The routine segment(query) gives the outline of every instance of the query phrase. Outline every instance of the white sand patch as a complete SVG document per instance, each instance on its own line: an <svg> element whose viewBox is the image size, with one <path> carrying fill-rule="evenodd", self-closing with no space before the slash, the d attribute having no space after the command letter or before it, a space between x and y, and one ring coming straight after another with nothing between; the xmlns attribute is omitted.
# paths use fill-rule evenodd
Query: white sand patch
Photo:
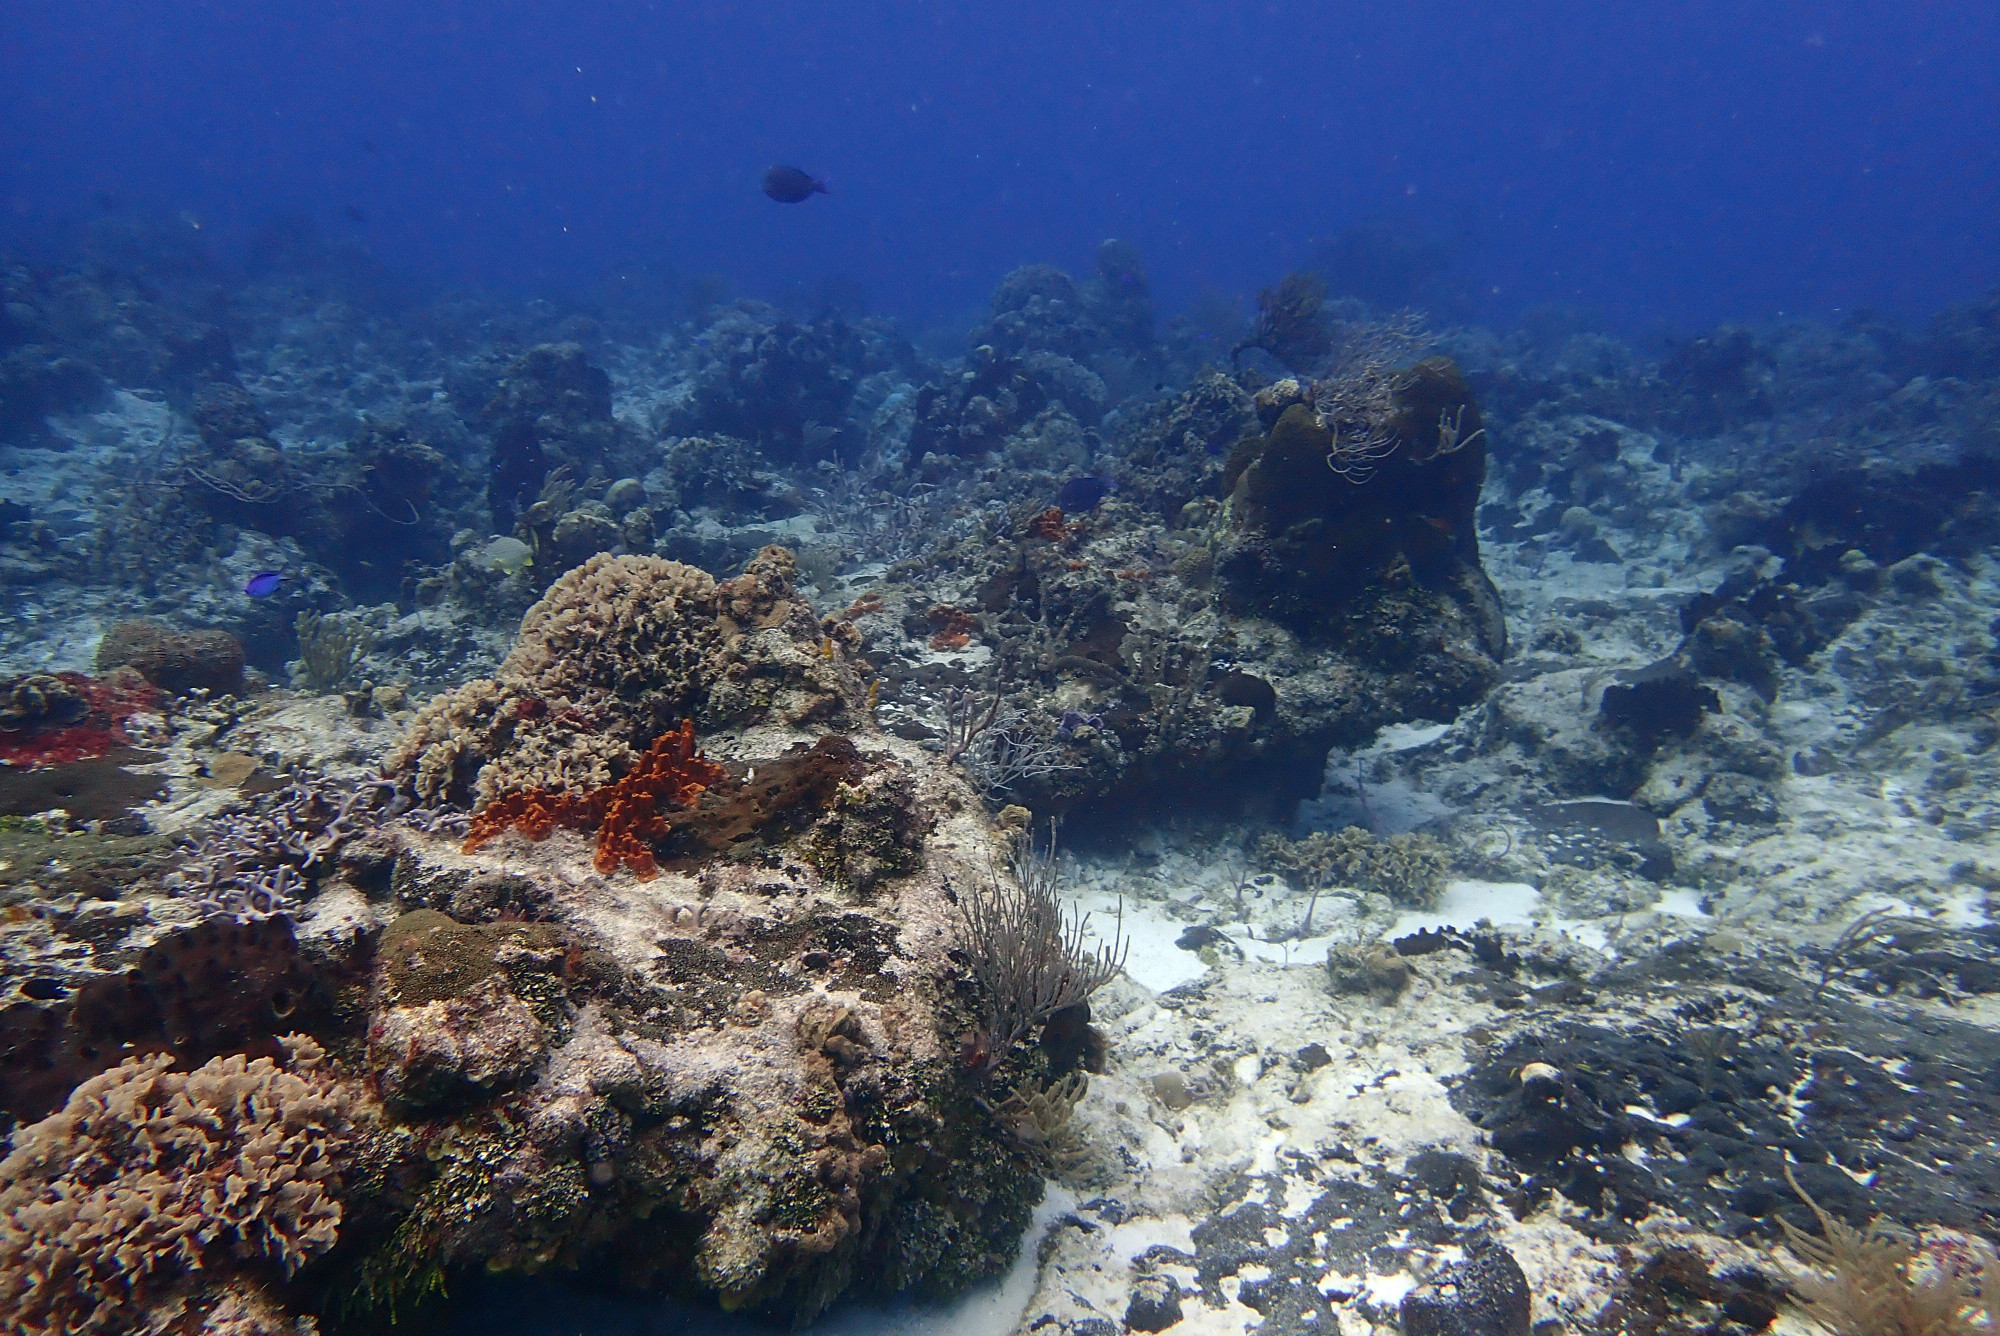
<svg viewBox="0 0 2000 1336"><path fill-rule="evenodd" d="M950 1304L844 1308L803 1329L821 1336L1007 1336L1017 1330L1037 1285L1037 1250L1052 1221L1076 1209L1077 1197L1055 1184L1050 1184L1019 1246L1014 1263L1003 1276L975 1286ZM745 1324L738 1323L732 1330L743 1331Z"/></svg>
<svg viewBox="0 0 2000 1336"><path fill-rule="evenodd" d="M1683 918L1708 920L1714 917L1701 907L1699 894L1690 888L1673 887L1665 890L1659 900L1649 907L1651 912Z"/></svg>
<svg viewBox="0 0 2000 1336"><path fill-rule="evenodd" d="M1122 930L1129 946L1125 971L1133 979L1157 994L1201 977L1208 967L1196 953L1176 946L1186 926L1149 907L1124 901ZM1120 929L1120 900L1113 894L1095 892L1074 898L1072 905L1091 916L1085 932L1085 949L1092 951L1109 942Z"/></svg>
<svg viewBox="0 0 2000 1336"><path fill-rule="evenodd" d="M1399 916L1385 935L1390 938L1400 937L1422 930L1452 929L1469 930L1483 921L1496 926L1532 926L1542 901L1538 890L1528 883L1494 882L1463 879L1449 882L1437 904L1429 909L1408 911Z"/></svg>
<svg viewBox="0 0 2000 1336"><path fill-rule="evenodd" d="M1452 727L1448 724L1415 725L1407 724L1394 724L1383 727L1377 732L1371 749L1380 749L1394 752L1412 750L1429 744L1444 736Z"/></svg>

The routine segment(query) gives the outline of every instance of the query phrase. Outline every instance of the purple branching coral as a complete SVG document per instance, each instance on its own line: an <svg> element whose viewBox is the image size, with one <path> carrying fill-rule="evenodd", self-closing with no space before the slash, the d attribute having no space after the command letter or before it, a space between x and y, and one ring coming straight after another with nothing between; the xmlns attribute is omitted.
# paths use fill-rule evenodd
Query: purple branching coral
<svg viewBox="0 0 2000 1336"><path fill-rule="evenodd" d="M168 887L194 900L205 911L243 917L289 912L310 892L311 884L334 866L341 852L352 839L399 821L428 832L461 835L470 814L443 808L416 807L415 799L378 774L350 786L303 775L246 811L226 814L211 821L197 834L182 837L183 868L168 878Z"/></svg>

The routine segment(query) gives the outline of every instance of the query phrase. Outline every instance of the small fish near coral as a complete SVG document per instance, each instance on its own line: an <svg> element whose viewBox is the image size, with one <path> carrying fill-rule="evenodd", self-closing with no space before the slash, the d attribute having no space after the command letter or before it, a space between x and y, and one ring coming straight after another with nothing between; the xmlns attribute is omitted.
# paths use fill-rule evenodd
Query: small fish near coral
<svg viewBox="0 0 2000 1336"><path fill-rule="evenodd" d="M775 165L766 170L762 179L762 192L776 202L791 204L803 202L816 193L832 193L826 179L814 177L798 167L787 165Z"/></svg>
<svg viewBox="0 0 2000 1336"><path fill-rule="evenodd" d="M262 571L252 576L243 587L243 593L252 599L261 599L273 596L287 583L291 581L292 577L284 573L276 571Z"/></svg>

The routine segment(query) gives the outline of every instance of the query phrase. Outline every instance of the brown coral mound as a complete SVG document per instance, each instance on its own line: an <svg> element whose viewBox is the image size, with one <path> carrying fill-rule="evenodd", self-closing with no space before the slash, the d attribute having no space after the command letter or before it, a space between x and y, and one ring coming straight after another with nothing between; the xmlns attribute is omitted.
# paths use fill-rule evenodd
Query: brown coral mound
<svg viewBox="0 0 2000 1336"><path fill-rule="evenodd" d="M241 642L228 632L215 629L178 631L154 620L120 620L105 631L94 662L100 674L119 666L131 666L156 687L176 693L198 688L219 692L237 692L243 687L244 651Z"/></svg>
<svg viewBox="0 0 2000 1336"><path fill-rule="evenodd" d="M723 767L696 752L692 720L684 720L680 729L660 735L627 776L579 796L538 790L505 795L486 805L473 819L464 847L470 853L512 827L533 840L545 839L556 826L599 832L594 865L605 874L625 865L642 881L659 873L649 842L666 836L670 829L660 810L689 808L704 791L728 777Z"/></svg>
<svg viewBox="0 0 2000 1336"><path fill-rule="evenodd" d="M536 789L576 795L612 783L657 738L686 716L711 724L773 716L788 724L834 716L865 693L849 663L823 651L824 635L809 604L793 590L794 560L783 548L760 551L743 574L719 584L700 569L653 557L600 554L559 578L523 619L520 639L494 678L476 680L434 699L384 764L390 774L406 774L424 799L486 803Z"/></svg>
<svg viewBox="0 0 2000 1336"><path fill-rule="evenodd" d="M191 1073L171 1073L171 1055L131 1060L80 1085L61 1111L16 1133L15 1148L0 1164L0 1327L32 1336L75 1336L142 1329L149 1311L184 1298L191 1274L215 1285L247 1264L275 1267L286 1276L334 1245L341 1217L338 1168L353 1144L360 1096L324 1069L324 1052L304 1036L290 1036L288 1068L267 1059L217 1058Z"/></svg>
<svg viewBox="0 0 2000 1336"><path fill-rule="evenodd" d="M31 1123L60 1107L78 1083L131 1056L165 1050L186 1068L228 1053L276 1054L279 1034L322 1023L338 972L328 963L302 954L290 919L280 915L248 920L220 915L167 933L136 954L121 950L99 956L90 970L51 972L41 996L25 995L0 1009L0 1113Z"/></svg>
<svg viewBox="0 0 2000 1336"><path fill-rule="evenodd" d="M561 576L525 615L517 645L492 679L477 679L438 697L420 715L407 739L387 758L387 769L411 773L417 790L427 798L492 800L537 789L579 794L611 782L646 744L692 712L703 680L702 664L719 646L713 578L697 568L653 557L601 554Z"/></svg>

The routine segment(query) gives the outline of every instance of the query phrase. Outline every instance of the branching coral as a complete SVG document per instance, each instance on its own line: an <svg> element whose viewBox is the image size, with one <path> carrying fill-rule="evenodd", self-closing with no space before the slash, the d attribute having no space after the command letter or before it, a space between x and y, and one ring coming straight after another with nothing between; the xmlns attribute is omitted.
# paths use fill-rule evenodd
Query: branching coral
<svg viewBox="0 0 2000 1336"><path fill-rule="evenodd" d="M995 1063L1032 1030L1055 1014L1083 1002L1123 970L1128 943L1119 929L1093 952L1086 947L1089 917L1068 911L1057 898L1061 878L1052 831L1045 845L1026 838L1016 846L1010 881L997 878L965 888L959 903L961 939L973 975L985 996L987 1026L970 1051Z"/></svg>
<svg viewBox="0 0 2000 1336"><path fill-rule="evenodd" d="M133 1060L80 1084L61 1111L17 1133L15 1149L0 1165L0 1325L28 1336L68 1336L140 1330L149 1310L186 1288L190 1275L216 1281L247 1264L289 1275L335 1244L341 1218L340 1169L357 1134L360 1093L325 1069L323 1052L308 1038L287 1038L288 1065L237 1055L213 1060L191 1073L173 1073L171 1054Z"/></svg>
<svg viewBox="0 0 2000 1336"><path fill-rule="evenodd" d="M1304 370L1328 353L1332 338L1320 314L1327 292L1324 280L1311 272L1297 271L1287 274L1277 286L1264 288L1257 295L1258 314L1252 335L1232 351L1232 358L1251 347L1260 348L1291 369Z"/></svg>
<svg viewBox="0 0 2000 1336"><path fill-rule="evenodd" d="M312 882L329 870L349 841L403 817L425 829L452 818L420 809L388 779L370 778L350 786L303 774L280 790L257 800L249 811L223 814L179 840L182 866L166 880L171 889L197 900L205 910L236 915L256 915L290 910Z"/></svg>
<svg viewBox="0 0 2000 1336"><path fill-rule="evenodd" d="M661 810L688 808L704 791L727 777L724 768L696 752L692 720L684 720L680 729L660 736L625 777L581 795L535 790L505 795L491 802L475 816L463 847L470 853L509 829L517 829L530 840L544 840L557 826L598 832L595 867L606 874L623 865L644 881L659 872L649 843L670 832Z"/></svg>

